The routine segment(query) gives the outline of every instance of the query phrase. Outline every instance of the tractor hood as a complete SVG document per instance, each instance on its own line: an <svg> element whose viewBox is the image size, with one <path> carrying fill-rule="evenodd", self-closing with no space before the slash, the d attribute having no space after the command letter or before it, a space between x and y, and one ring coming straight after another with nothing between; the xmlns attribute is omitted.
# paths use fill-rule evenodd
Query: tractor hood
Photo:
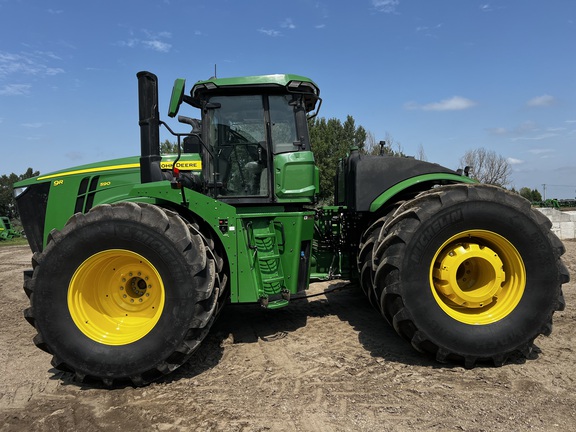
<svg viewBox="0 0 576 432"><path fill-rule="evenodd" d="M20 181L14 184L14 189L23 188L42 182L62 180L69 176L80 175L98 175L119 173L120 171L133 170L139 172L140 168L140 156L132 156L130 157L120 158L72 167L44 174ZM197 171L201 170L201 164L199 155L193 155L183 154L177 163L177 167L182 171ZM177 154L168 154L162 156L161 167L164 170L172 169L173 161L177 158Z"/></svg>
<svg viewBox="0 0 576 432"><path fill-rule="evenodd" d="M82 165L61 170L56 171L20 181L14 184L14 189L25 187L42 182L57 179L59 180L72 175L93 174L120 170L133 169L139 170L139 157L136 156L130 157L115 159L89 164Z"/></svg>
<svg viewBox="0 0 576 432"><path fill-rule="evenodd" d="M14 184L14 196L31 249L35 252L41 251L46 243L47 234L52 228L61 229L71 215L79 212L85 213L95 206L101 204L111 203L126 199L131 189L140 182L140 157L132 156L73 167L45 174L18 182ZM202 165L198 154L183 154L176 164L180 171L200 171ZM163 155L159 166L163 170L171 170L177 155ZM47 213L49 207L55 210Z"/></svg>

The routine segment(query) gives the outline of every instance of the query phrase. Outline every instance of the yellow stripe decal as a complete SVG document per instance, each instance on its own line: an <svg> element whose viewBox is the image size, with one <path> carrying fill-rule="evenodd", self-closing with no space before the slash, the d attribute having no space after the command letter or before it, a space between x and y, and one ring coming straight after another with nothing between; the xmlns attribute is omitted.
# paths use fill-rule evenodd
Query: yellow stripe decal
<svg viewBox="0 0 576 432"><path fill-rule="evenodd" d="M37 178L38 181L52 178L72 175L79 174L92 173L112 170L116 170L134 168L139 168L141 164L137 163L132 164L116 165L110 166L91 168L60 173L43 176Z"/></svg>

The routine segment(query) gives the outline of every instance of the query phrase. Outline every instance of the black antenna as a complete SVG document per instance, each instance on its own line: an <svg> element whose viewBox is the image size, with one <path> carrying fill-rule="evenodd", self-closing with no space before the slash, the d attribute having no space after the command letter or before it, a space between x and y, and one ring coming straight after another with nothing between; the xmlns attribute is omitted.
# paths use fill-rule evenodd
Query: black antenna
<svg viewBox="0 0 576 432"><path fill-rule="evenodd" d="M217 66L215 63L214 68L214 78L217 78Z"/></svg>

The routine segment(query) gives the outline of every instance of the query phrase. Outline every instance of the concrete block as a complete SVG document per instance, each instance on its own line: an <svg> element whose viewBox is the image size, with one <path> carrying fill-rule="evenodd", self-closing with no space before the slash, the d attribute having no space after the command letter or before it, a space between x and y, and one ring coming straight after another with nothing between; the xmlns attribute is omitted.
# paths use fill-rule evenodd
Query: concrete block
<svg viewBox="0 0 576 432"><path fill-rule="evenodd" d="M562 212L556 209L550 208L535 208L535 210L540 212L549 218L552 223L552 227L551 229L561 240L572 239L576 239L576 212L572 211L566 212Z"/></svg>

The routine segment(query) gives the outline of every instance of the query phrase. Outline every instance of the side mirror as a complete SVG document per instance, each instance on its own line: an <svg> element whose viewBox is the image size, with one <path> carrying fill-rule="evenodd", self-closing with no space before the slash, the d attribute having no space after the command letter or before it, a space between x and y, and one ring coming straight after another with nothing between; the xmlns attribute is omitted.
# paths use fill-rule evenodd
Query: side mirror
<svg viewBox="0 0 576 432"><path fill-rule="evenodd" d="M168 114L169 117L174 117L177 115L180 106L183 100L185 88L185 79L179 78L175 80L171 96Z"/></svg>

